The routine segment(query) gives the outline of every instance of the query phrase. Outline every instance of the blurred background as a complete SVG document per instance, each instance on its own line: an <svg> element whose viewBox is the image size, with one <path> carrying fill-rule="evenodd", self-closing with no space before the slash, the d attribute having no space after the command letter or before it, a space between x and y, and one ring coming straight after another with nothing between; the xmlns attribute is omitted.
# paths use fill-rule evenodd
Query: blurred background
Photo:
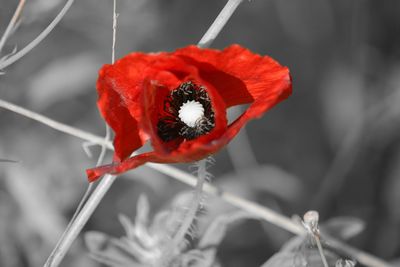
<svg viewBox="0 0 400 267"><path fill-rule="evenodd" d="M302 214L311 209L318 210L322 221L339 216L350 216L364 220L366 229L349 243L389 261L399 264L400 250L400 0L301 0L257 0L243 3L213 44L213 48L222 48L236 42L260 54L267 54L290 68L293 79L293 95L259 120L250 122L242 133L225 149L215 155L216 164L209 170L214 176L213 183L227 190L272 208L286 215ZM65 228L87 186L84 169L94 166L100 149L96 145L90 148L95 157L89 158L82 148L82 141L5 110L0 110L0 158L15 160L19 163L0 163L0 266L41 266ZM105 127L97 109L95 84L98 68L111 61L112 19L112 0L85 0L75 2L62 21L42 43L19 61L6 69L0 80L0 98L32 110L69 125L103 136ZM171 51L184 46L197 43L225 4L226 0L134 0L117 0L117 9L119 14L116 51L117 59L132 51ZM102 231L115 236L122 236L122 228L117 219L119 212L134 218L137 198L143 192L149 197L152 213L161 209L179 193L189 187L146 167L142 167L119 178L84 229ZM249 221L232 227L219 248L218 256L223 266L260 266L288 240L290 234L266 222ZM2 57L16 48L21 49L42 31L59 12L66 1L31 0L24 7L21 24L4 47ZM90 258L81 238L72 248L61 266L101 266ZM0 0L0 35L5 30L18 1ZM206 219L235 208L219 200L209 197ZM186 171L189 165L178 165Z"/></svg>

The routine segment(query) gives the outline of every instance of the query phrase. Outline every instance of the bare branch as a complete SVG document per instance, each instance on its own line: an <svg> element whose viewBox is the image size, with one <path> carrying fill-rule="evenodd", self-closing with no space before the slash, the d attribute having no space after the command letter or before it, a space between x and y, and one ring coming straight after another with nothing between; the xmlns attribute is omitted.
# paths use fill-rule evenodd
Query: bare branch
<svg viewBox="0 0 400 267"><path fill-rule="evenodd" d="M20 0L20 1L16 9L14 14L9 23L1 39L0 40L0 52L1 52L7 40L15 27L20 16L23 8L25 4L25 0Z"/></svg>
<svg viewBox="0 0 400 267"><path fill-rule="evenodd" d="M229 0L222 10L221 11L213 23L201 39L198 44L198 46L203 48L208 47L209 47L218 35L229 19L235 11L238 6L244 1L242 0Z"/></svg>
<svg viewBox="0 0 400 267"><path fill-rule="evenodd" d="M61 20L66 13L67 12L74 1L75 0L68 0L64 7L44 31L39 34L35 39L22 49L15 54L9 57L5 60L1 62L0 63L0 70L4 69L5 68L14 63L24 56L40 43L55 27Z"/></svg>

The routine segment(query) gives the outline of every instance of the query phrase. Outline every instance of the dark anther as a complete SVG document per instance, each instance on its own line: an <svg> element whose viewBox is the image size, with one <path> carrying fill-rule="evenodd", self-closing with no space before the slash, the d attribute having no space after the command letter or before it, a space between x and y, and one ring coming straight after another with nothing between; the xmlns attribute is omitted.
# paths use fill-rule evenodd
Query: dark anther
<svg viewBox="0 0 400 267"><path fill-rule="evenodd" d="M191 140L209 132L215 127L215 120L210 98L205 88L197 85L190 81L181 84L178 88L174 89L165 99L163 108L164 114L160 114L160 118L157 125L159 138L166 142L179 138ZM201 104L204 110L203 117L197 120L194 126L189 126L182 121L179 116L179 111L183 104L187 103L189 101L195 101Z"/></svg>

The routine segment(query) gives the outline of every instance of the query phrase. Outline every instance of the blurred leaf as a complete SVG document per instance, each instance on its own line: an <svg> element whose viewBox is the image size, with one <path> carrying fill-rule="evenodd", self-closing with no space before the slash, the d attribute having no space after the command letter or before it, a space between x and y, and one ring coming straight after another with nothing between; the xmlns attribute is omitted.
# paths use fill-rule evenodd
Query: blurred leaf
<svg viewBox="0 0 400 267"><path fill-rule="evenodd" d="M214 262L215 259L212 260L214 261L210 261L205 254L201 251L197 249L193 249L184 254L177 262L172 264L173 267L177 266L184 267L217 267L221 266L219 264Z"/></svg>
<svg viewBox="0 0 400 267"><path fill-rule="evenodd" d="M391 262L391 263L393 267L400 267L400 259L397 259Z"/></svg>
<svg viewBox="0 0 400 267"><path fill-rule="evenodd" d="M7 159L0 159L0 162L7 163L18 163L18 161Z"/></svg>
<svg viewBox="0 0 400 267"><path fill-rule="evenodd" d="M356 264L357 263L351 260L348 260L340 259L336 261L335 266L336 267L354 267Z"/></svg>
<svg viewBox="0 0 400 267"><path fill-rule="evenodd" d="M270 165L259 165L251 168L238 170L234 173L228 174L219 179L227 179L237 181L242 184L242 188L246 186L250 189L256 192L267 192L284 200L290 202L296 201L301 198L304 192L304 188L298 177L276 166Z"/></svg>
<svg viewBox="0 0 400 267"><path fill-rule="evenodd" d="M400 197L400 149L398 149L395 155L391 165L389 166L387 171L388 175L386 182L384 186L384 192L383 196L387 211L395 222L400 223L400 208L399 210Z"/></svg>
<svg viewBox="0 0 400 267"><path fill-rule="evenodd" d="M323 267L322 259L316 246L310 235L306 235L302 236L297 236L292 238L284 244L281 250L268 260L262 267L301 267L306 266L319 267ZM337 217L329 220L321 225L322 232L345 240L350 238L360 233L364 228L364 224L362 220L352 217ZM328 262L329 266L336 266L337 261L342 259L334 252L324 248L324 254Z"/></svg>
<svg viewBox="0 0 400 267"><path fill-rule="evenodd" d="M397 64L396 66L392 68L388 74L388 76L385 80L386 84L387 83L391 90L390 95L392 103L387 106L388 110L389 109L392 116L398 117L400 113L400 89L399 91L400 85L400 64Z"/></svg>
<svg viewBox="0 0 400 267"><path fill-rule="evenodd" d="M364 83L360 72L344 64L337 64L327 72L326 76L321 85L321 96L323 103L323 114L325 117L323 121L325 124L329 136L333 145L336 146L341 143L344 137L355 124L364 120Z"/></svg>
<svg viewBox="0 0 400 267"><path fill-rule="evenodd" d="M198 248L203 251L204 262L205 262L203 266L211 266L215 262L215 258L218 246L221 243L227 232L229 225L243 219L259 219L252 214L241 211L236 211L231 213L221 215L214 219L205 232L199 241Z"/></svg>
<svg viewBox="0 0 400 267"><path fill-rule="evenodd" d="M16 232L18 232L16 221L20 220L20 217L16 214L18 214L18 208L14 201L4 192L0 191L0 237L2 237L5 242L0 242L0 266L23 266L23 260L19 257L20 249L17 243L19 238L16 236Z"/></svg>
<svg viewBox="0 0 400 267"><path fill-rule="evenodd" d="M308 235L306 236L301 236L295 237L291 239L282 247L281 251L272 256L269 260L262 265L262 267L302 267L306 266L319 267L324 267L321 257L317 248L311 241ZM336 262L339 258L339 256L332 252L324 249L324 254L329 265L330 266L334 266Z"/></svg>
<svg viewBox="0 0 400 267"><path fill-rule="evenodd" d="M25 220L29 222L29 226L42 238L44 244L49 244L59 237L66 225L67 224L65 219L61 213L50 199L44 189L38 181L41 177L35 172L26 170L22 168L7 168L8 174L5 183L8 190L18 204L21 212Z"/></svg>
<svg viewBox="0 0 400 267"><path fill-rule="evenodd" d="M365 223L361 219L353 217L335 217L323 223L321 227L323 232L331 236L345 240L347 240L361 233L365 228Z"/></svg>
<svg viewBox="0 0 400 267"><path fill-rule="evenodd" d="M102 63L96 56L96 55L89 52L85 52L77 55L58 58L48 64L31 78L30 83L30 87L28 92L28 96L31 101L35 109L43 110L59 101L71 98L84 93L87 90L91 90L95 94L95 83L97 76L98 69L101 67Z"/></svg>
<svg viewBox="0 0 400 267"><path fill-rule="evenodd" d="M293 252L283 251L272 256L267 262L262 265L262 267L302 267L306 266L319 267L324 267L320 254L317 250L303 250L305 251ZM325 252L325 256L330 266L334 266L335 262L336 262L337 258L336 256L330 253Z"/></svg>
<svg viewBox="0 0 400 267"><path fill-rule="evenodd" d="M107 235L100 232L93 231L85 233L84 237L86 245L93 256L96 260L102 263L106 264L110 266L121 267L129 267L138 266L131 256L125 251L121 245L117 245L120 241Z"/></svg>

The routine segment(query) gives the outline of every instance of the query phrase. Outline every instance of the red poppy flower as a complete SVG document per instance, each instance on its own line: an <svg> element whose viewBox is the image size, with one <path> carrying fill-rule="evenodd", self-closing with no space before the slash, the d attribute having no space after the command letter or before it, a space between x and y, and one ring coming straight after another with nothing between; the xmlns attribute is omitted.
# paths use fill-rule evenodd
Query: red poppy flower
<svg viewBox="0 0 400 267"><path fill-rule="evenodd" d="M250 119L257 118L276 104L291 94L291 82L289 70L267 56L260 56L238 45L233 45L221 51L212 49L203 49L192 45L170 53L164 52L147 54L137 52L129 54L112 65L104 65L100 71L97 86L99 96L98 105L101 113L115 133L114 145L115 153L113 163L87 170L89 181L94 181L105 173L119 174L148 162L165 163L188 162L199 160L217 151L227 144ZM245 112L228 126L226 115L227 108L243 104L250 104ZM131 157L131 153L141 147L149 139L155 150Z"/></svg>

